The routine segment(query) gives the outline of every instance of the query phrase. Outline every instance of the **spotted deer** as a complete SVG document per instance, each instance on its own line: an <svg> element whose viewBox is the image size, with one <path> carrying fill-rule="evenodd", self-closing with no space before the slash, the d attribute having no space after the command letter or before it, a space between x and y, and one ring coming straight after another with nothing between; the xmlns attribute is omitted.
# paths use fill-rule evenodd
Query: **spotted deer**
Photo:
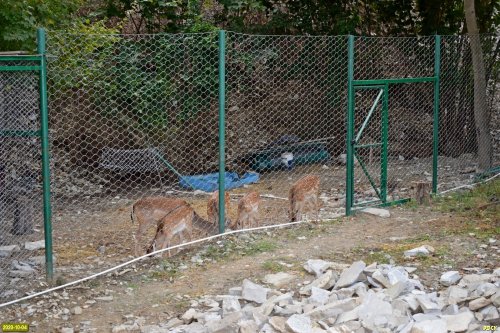
<svg viewBox="0 0 500 333"><path fill-rule="evenodd" d="M312 175L306 175L300 179L293 185L289 191L289 196L290 210L289 208L290 220L293 222L301 220L303 215L306 210L311 210L316 212L316 219L319 220L319 199L318 201L320 181L318 176Z"/></svg>
<svg viewBox="0 0 500 333"><path fill-rule="evenodd" d="M153 224L157 229L163 218L182 207L189 207L189 204L184 200L175 198L159 197L147 197L136 201L132 207L131 219L133 223L137 219L138 227L137 232L133 235L135 246L134 252L137 257L139 251L139 247L142 247L142 238L147 231Z"/></svg>
<svg viewBox="0 0 500 333"><path fill-rule="evenodd" d="M260 196L258 192L253 191L248 193L239 200L238 207L238 213L236 222L230 225L230 229L242 229L255 227L259 227L258 214L258 210L260 202Z"/></svg>
<svg viewBox="0 0 500 333"><path fill-rule="evenodd" d="M215 190L211 195L207 203L207 213L208 221L218 226L219 224L219 192ZM231 222L227 215L230 209L230 197L228 192L225 192L224 198L225 204L224 203L225 209L225 226L231 225Z"/></svg>
<svg viewBox="0 0 500 333"><path fill-rule="evenodd" d="M189 206L182 206L174 210L163 218L158 225L155 237L146 252L150 253L160 249L164 249L171 246L175 236L179 237L179 245L193 240L193 227L202 231L203 236L207 236L217 234L218 230L212 223L204 219L197 214L192 207L188 205ZM170 250L168 250L168 257L172 255ZM175 254L179 252L179 248Z"/></svg>

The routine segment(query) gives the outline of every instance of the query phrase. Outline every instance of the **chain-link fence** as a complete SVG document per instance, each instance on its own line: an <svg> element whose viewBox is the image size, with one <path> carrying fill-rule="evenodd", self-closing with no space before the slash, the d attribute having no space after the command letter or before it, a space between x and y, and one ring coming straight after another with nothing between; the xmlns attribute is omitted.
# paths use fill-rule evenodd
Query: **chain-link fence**
<svg viewBox="0 0 500 333"><path fill-rule="evenodd" d="M346 197L348 145L354 145L353 205L410 198L415 182L432 182L435 102L439 101L439 191L470 182L475 172L477 147L473 108L473 78L468 37L441 36L440 99L435 96L436 68L435 37L403 38L355 38L353 46L353 123L348 125L349 36L259 36L226 32L225 63L225 114L219 111L219 40L218 33L138 35L79 35L51 32L47 41L52 187L52 217L56 273L70 280L107 268L134 255L134 237L139 223L131 221L132 204L142 198L156 196L185 200L205 222L202 229L195 225L193 238L218 232L217 218L207 206L211 192L218 189L219 155L219 118L225 116L225 171L231 201L226 214L234 222L238 217L238 203L241 197L253 191L260 193L259 225L269 225L289 222L289 190L296 181L307 175L319 176L320 219L328 219L345 213ZM0 169L2 192L2 245L42 239L39 145L37 139L2 136ZM0 72L0 130L27 130L38 121L37 77L27 73ZM494 167L499 163L500 135L498 97L498 36L483 36L484 55L488 78L488 105L493 112L491 126L494 148ZM17 297L17 290L39 288L28 280L4 276L0 290L2 299ZM9 254L0 269L7 274L13 259L24 262L33 254ZM156 230L153 226L140 245L140 254L153 244ZM23 235L13 234L16 223L27 228ZM163 218L176 210L177 206L153 222L168 223ZM350 125L353 132L353 142L346 142ZM308 211L306 217L315 218L314 212Z"/></svg>
<svg viewBox="0 0 500 333"><path fill-rule="evenodd" d="M6 57L0 63L1 68L0 73L0 299L22 297L21 290L27 289L30 281L43 282L43 265L45 261L43 250L44 235L42 209L40 142L38 135L40 118L39 113L39 77L37 71L27 69L39 64L32 61L22 61L16 60L12 57ZM42 274L35 276L37 272Z"/></svg>
<svg viewBox="0 0 500 333"><path fill-rule="evenodd" d="M474 83L470 40L470 36L443 36L441 44L440 110L439 116L439 192L452 188L472 183L478 180L475 174L478 166L477 155L478 148L477 135L477 126L474 113ZM491 116L491 120L482 125L488 126L492 136L493 153L492 158L493 170L497 170L500 165L500 97L499 81L500 77L500 37L493 35L480 35L480 39L483 50L485 73L487 83L486 106Z"/></svg>

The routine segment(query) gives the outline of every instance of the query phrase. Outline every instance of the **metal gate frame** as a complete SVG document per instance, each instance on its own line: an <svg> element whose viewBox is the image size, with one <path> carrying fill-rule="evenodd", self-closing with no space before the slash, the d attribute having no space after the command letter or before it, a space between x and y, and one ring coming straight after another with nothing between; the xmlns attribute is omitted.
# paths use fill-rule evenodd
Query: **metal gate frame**
<svg viewBox="0 0 500 333"><path fill-rule="evenodd" d="M40 138L41 144L42 166L43 211L44 225L46 275L48 281L52 281L53 275L52 236L51 214L50 191L49 137L47 86L47 70L45 50L45 30L41 28L37 30L37 55L24 55L0 56L0 72L5 72L28 71L37 72L39 77L40 120L40 129L35 131L4 129L0 129L0 138L29 138L31 137ZM30 65L9 65L9 63L15 63L20 61L30 63Z"/></svg>
<svg viewBox="0 0 500 333"><path fill-rule="evenodd" d="M400 199L395 201L387 201L387 156L388 134L387 128L388 106L388 93L389 85L398 84L405 84L429 82L434 83L433 134L432 186L432 194L437 194L438 139L439 109L440 44L441 46L441 40L439 35L435 36L434 76L430 77L402 78L361 80L354 80L354 57L355 37L350 35L348 41L348 97L347 138L346 142L347 148L346 181L346 215L350 216L355 210L361 208L354 205L354 166L355 150L363 145L358 146L357 142L364 127L367 123L371 114L375 108L378 101L373 105L370 113L357 136L354 136L355 89L382 89L384 96L382 110L382 140L381 144L382 148L381 179L380 193L375 187L372 180L370 181L380 199L376 201L378 206L386 206L408 201L409 198ZM360 162L364 172L370 178L367 171ZM376 202L367 202L368 205Z"/></svg>

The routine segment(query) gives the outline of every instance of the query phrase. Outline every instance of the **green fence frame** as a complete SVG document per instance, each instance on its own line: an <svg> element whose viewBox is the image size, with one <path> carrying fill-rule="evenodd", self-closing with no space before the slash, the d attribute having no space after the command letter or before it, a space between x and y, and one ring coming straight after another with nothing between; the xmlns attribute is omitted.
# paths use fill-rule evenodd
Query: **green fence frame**
<svg viewBox="0 0 500 333"><path fill-rule="evenodd" d="M433 194L437 194L438 162L438 144L439 106L440 64L441 60L440 51L441 40L439 35L435 35L434 62L434 76L430 77L397 78L383 79L354 80L354 60L355 37L349 34L348 41L348 73L347 138L346 142L347 146L346 181L346 204L345 209L347 217L351 215L355 209L354 200L354 164L356 141L359 137L354 138L354 127L355 89L379 89L383 87L384 92L382 112L382 149L381 178L380 193L375 187L371 178L370 181L380 199L379 205L384 206L391 205L409 200L409 198L401 199L394 202L387 202L386 198L387 194L387 161L388 139L388 91L389 85L396 84L406 84L428 82L432 82L434 86L433 121L433 147L432 170L432 190ZM378 201L366 202L361 206L373 203L377 203ZM366 174L367 172L361 161L359 162Z"/></svg>
<svg viewBox="0 0 500 333"><path fill-rule="evenodd" d="M49 136L47 86L47 71L45 51L45 29L37 29L37 55L0 56L0 72L23 71L34 71L38 72L39 78L40 119L40 129L35 131L31 130L24 131L20 130L0 130L0 137L21 138L27 138L31 137L40 138L41 144L42 166L43 211L45 244L45 253L46 275L48 281L52 281L54 272L53 267L53 260L52 237L50 184L49 143ZM3 65L9 62L33 62L33 65Z"/></svg>
<svg viewBox="0 0 500 333"><path fill-rule="evenodd" d="M377 191L382 205L391 205L397 202L387 202L386 198L387 190L388 98L388 89L390 84L396 84L430 82L434 83L433 138L432 181L432 193L437 194L438 161L439 89L441 39L439 35L435 35L434 62L434 76L430 77L398 78L362 80L354 80L355 35L348 35L347 106L347 131L346 195L346 202L345 211L347 216L351 215L356 208L354 204L354 164L356 141L362 133L355 139L354 124L355 90L360 89L382 89L384 94L377 96L377 102L382 98L382 142L377 144L382 146L381 178L380 191ZM48 130L47 69L45 50L45 29L37 29L37 55L7 56L0 56L0 72L9 71L37 71L39 76L40 112L40 129L34 131L0 130L0 137L39 137L41 142L43 193L43 211L45 238L45 255L47 279L51 281L54 276L52 238L50 178L50 169L49 162L50 158ZM219 206L219 233L225 233L225 139L225 108L226 92L225 81L226 33L223 29L218 31L218 52L219 62L218 66L219 122L218 126L219 142ZM4 65L6 62L22 61L33 62L33 65ZM408 200L403 199L398 202Z"/></svg>

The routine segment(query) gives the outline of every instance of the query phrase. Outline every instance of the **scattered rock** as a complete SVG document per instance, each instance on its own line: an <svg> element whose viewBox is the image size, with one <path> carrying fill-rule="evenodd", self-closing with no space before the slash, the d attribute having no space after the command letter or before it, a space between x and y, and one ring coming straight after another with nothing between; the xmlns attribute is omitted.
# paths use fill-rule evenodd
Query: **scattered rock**
<svg viewBox="0 0 500 333"><path fill-rule="evenodd" d="M81 307L79 306L74 307L71 311L71 313L73 313L75 315L79 315L83 313L83 311Z"/></svg>
<svg viewBox="0 0 500 333"><path fill-rule="evenodd" d="M384 218L388 218L391 216L389 211L385 209L371 207L360 210L362 211L362 212L380 217Z"/></svg>
<svg viewBox="0 0 500 333"><path fill-rule="evenodd" d="M284 272L278 272L280 273L273 274L269 274L264 277L264 282L268 284L270 284L277 288L281 288L290 284L295 278L295 276Z"/></svg>
<svg viewBox="0 0 500 333"><path fill-rule="evenodd" d="M459 272L457 271L449 271L441 275L440 282L442 285L446 286L450 286L456 284L461 278L461 276Z"/></svg>
<svg viewBox="0 0 500 333"><path fill-rule="evenodd" d="M10 257L12 253L20 251L20 249L18 245L11 245L7 246L0 246L0 257Z"/></svg>
<svg viewBox="0 0 500 333"><path fill-rule="evenodd" d="M432 253L434 253L434 248L428 245L424 245L417 248L412 249L404 252L404 256L407 257L415 257L420 255L422 256L426 256Z"/></svg>
<svg viewBox="0 0 500 333"><path fill-rule="evenodd" d="M465 311L454 315L443 315L442 318L446 320L447 330L450 331L457 332L461 332L467 330L467 329L474 318L474 316L472 312L468 310Z"/></svg>
<svg viewBox="0 0 500 333"><path fill-rule="evenodd" d="M265 288L259 285L254 283L249 280L245 279L243 282L242 293L242 298L246 300L255 302L260 304L265 302L267 298L267 295L268 289Z"/></svg>
<svg viewBox="0 0 500 333"><path fill-rule="evenodd" d="M491 304L491 300L484 297L481 297L469 302L469 309L473 311L480 309Z"/></svg>
<svg viewBox="0 0 500 333"><path fill-rule="evenodd" d="M336 289L347 287L357 282L366 265L363 261L359 261L354 263L349 267L349 268L343 271L339 278L334 287Z"/></svg>
<svg viewBox="0 0 500 333"><path fill-rule="evenodd" d="M292 332L297 333L312 333L312 326L310 317L309 317L305 315L299 315L295 314L291 316L290 316L286 322L286 328Z"/></svg>
<svg viewBox="0 0 500 333"><path fill-rule="evenodd" d="M40 241L30 242L26 242L25 245L25 249L28 250L35 250L44 249L45 247L45 241L43 240L38 240Z"/></svg>

